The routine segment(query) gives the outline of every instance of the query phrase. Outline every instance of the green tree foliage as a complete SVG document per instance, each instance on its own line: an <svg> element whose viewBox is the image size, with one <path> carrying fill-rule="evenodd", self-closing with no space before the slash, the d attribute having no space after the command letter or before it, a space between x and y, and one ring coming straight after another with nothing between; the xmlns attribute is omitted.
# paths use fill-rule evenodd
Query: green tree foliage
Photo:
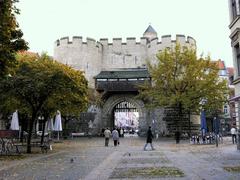
<svg viewBox="0 0 240 180"><path fill-rule="evenodd" d="M1 77L9 73L9 68L15 65L16 61L15 56L17 51L22 50L26 50L28 49L27 44L22 38L23 34L19 27L15 17L16 14L19 14L19 10L14 6L14 3L18 2L18 0L0 0L0 77Z"/></svg>
<svg viewBox="0 0 240 180"><path fill-rule="evenodd" d="M19 63L14 72L13 75L3 82L0 89L1 93L6 93L8 97L13 97L24 106L28 107L29 111L30 120L28 123L28 145L27 152L30 153L31 151L31 136L33 128L34 123L38 116L42 114L45 118L57 110L57 109L64 113L79 113L86 108L88 102L87 95L87 82L82 72L74 70L67 66L57 62L48 56L44 54L40 56L24 55L19 54L18 59Z"/></svg>
<svg viewBox="0 0 240 180"><path fill-rule="evenodd" d="M101 94L96 91L95 89L91 88L88 89L89 104L90 102L89 106L91 105L95 105L99 107L102 107L103 106L103 102L102 98L103 98Z"/></svg>
<svg viewBox="0 0 240 180"><path fill-rule="evenodd" d="M150 106L157 107L175 107L180 108L180 111L185 110L189 111L196 112L203 108L209 110L215 110L221 108L226 100L228 92L227 84L225 80L221 80L218 75L219 69L216 64L210 61L210 57L202 58L197 57L195 49L184 47L183 49L178 43L175 48L170 49L166 49L161 52L157 55L157 64L148 64L153 83L150 85L144 85L140 93L140 97L148 101Z"/></svg>
<svg viewBox="0 0 240 180"><path fill-rule="evenodd" d="M62 67L61 67L64 72L71 80L72 81L68 82L71 86L66 86L67 90L65 90L63 94L62 92L58 93L56 92L50 96L43 106L41 110L41 113L44 118L44 121L47 121L49 118L54 116L57 110L60 110L63 121L63 132L66 136L65 129L67 124L72 118L73 117L79 117L81 112L82 112L88 109L87 108L89 101L88 94L89 96L87 82L81 71L76 71L71 68L71 67L64 65L61 64ZM42 137L42 142L43 140L43 135ZM42 133L44 134L44 130ZM43 130L45 129L44 127Z"/></svg>

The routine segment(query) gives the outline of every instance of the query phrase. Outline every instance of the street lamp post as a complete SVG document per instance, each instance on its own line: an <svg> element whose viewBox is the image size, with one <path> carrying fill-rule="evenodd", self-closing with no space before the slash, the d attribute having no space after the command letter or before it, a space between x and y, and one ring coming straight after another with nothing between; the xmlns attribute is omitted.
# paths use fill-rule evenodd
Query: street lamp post
<svg viewBox="0 0 240 180"><path fill-rule="evenodd" d="M213 122L215 135L215 139L216 147L218 147L218 140L219 128L219 123L220 125L219 120L217 117L214 117Z"/></svg>

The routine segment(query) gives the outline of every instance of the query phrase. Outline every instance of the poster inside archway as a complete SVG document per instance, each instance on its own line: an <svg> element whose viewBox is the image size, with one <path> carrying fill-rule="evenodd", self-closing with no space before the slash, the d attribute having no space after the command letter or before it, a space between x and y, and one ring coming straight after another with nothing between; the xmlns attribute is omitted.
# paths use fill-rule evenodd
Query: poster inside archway
<svg viewBox="0 0 240 180"><path fill-rule="evenodd" d="M122 101L124 102L121 102L114 107L114 126L118 128L122 128L127 132L133 133L138 131L139 121L139 113L134 105L126 101Z"/></svg>
<svg viewBox="0 0 240 180"><path fill-rule="evenodd" d="M114 115L114 119L115 123L114 121L115 126L125 128L130 128L137 129L139 124L139 113L137 112L115 112Z"/></svg>

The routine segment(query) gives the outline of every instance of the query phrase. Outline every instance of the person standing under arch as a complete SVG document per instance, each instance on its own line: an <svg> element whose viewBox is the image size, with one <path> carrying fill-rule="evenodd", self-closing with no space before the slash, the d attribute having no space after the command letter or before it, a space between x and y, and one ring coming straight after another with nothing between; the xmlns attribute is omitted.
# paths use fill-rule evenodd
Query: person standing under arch
<svg viewBox="0 0 240 180"><path fill-rule="evenodd" d="M119 134L117 130L116 129L115 127L114 130L112 132L112 137L114 142L114 146L117 146L119 143Z"/></svg>
<svg viewBox="0 0 240 180"><path fill-rule="evenodd" d="M120 129L120 137L124 137L124 131L122 127Z"/></svg>
<svg viewBox="0 0 240 180"><path fill-rule="evenodd" d="M105 142L105 146L108 146L109 142L109 139L111 135L111 132L107 127L105 131L104 130Z"/></svg>

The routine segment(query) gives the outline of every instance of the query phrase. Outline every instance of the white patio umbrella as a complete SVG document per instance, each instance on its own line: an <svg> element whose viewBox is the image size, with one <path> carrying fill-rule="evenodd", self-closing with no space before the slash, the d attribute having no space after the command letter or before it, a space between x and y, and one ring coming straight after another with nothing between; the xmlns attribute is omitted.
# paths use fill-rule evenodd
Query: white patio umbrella
<svg viewBox="0 0 240 180"><path fill-rule="evenodd" d="M12 117L10 129L13 130L19 130L19 122L18 115L18 111L17 110L13 113Z"/></svg>
<svg viewBox="0 0 240 180"><path fill-rule="evenodd" d="M49 138L51 138L51 131L54 131L53 120L51 117L47 122L47 130L49 133Z"/></svg>
<svg viewBox="0 0 240 180"><path fill-rule="evenodd" d="M54 128L55 129L53 130L58 132L58 141L59 139L59 132L62 131L62 124L61 119L61 115L60 111L57 111L57 114L55 118Z"/></svg>
<svg viewBox="0 0 240 180"><path fill-rule="evenodd" d="M50 131L54 130L53 121L52 117L51 119L48 120L47 125L47 130Z"/></svg>

